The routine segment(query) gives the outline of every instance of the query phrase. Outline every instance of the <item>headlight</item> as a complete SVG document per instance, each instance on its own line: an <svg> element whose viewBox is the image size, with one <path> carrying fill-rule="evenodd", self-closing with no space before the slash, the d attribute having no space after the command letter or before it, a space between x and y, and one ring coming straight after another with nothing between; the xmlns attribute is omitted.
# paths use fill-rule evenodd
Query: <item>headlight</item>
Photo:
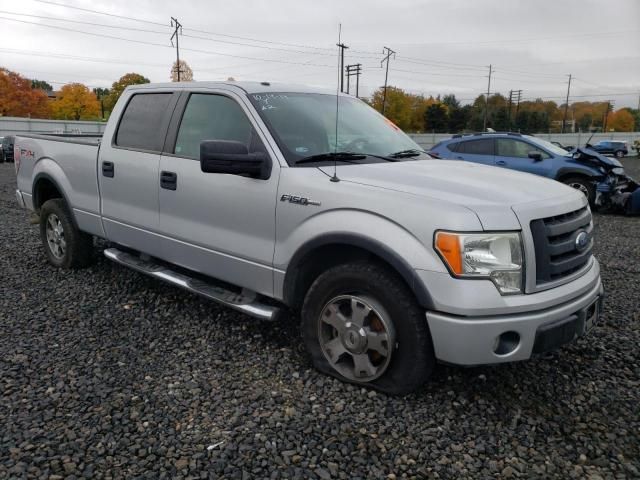
<svg viewBox="0 0 640 480"><path fill-rule="evenodd" d="M496 286L501 294L512 294L523 293L523 258L521 238L519 233L483 233L479 234L471 233L459 233L439 231L435 237L435 247L450 271L455 277L470 278L483 278L490 279Z"/></svg>

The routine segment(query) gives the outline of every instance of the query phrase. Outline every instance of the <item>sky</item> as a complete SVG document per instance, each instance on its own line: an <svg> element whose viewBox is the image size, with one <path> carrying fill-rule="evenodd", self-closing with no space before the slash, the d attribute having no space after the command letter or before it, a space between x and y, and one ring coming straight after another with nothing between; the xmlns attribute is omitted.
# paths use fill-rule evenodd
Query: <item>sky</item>
<svg viewBox="0 0 640 480"><path fill-rule="evenodd" d="M383 46L397 52L389 60L388 83L410 92L436 96L453 93L466 104L488 89L489 64L492 68L490 91L508 96L510 90L522 90L522 100L541 98L562 103L567 92L568 74L572 74L571 101L613 100L616 109L627 106L637 108L640 101L640 0L263 0L133 0L0 0L0 66L14 70L29 78L45 79L57 89L67 82L82 82L91 87L108 87L124 73L139 72L154 82L167 81L176 52L171 43L171 17L177 18L183 27L179 39L180 57L188 62L197 81L227 79L298 83L335 88L338 77L338 29L341 24L341 41L349 47L345 52L345 65L361 63L360 96L367 96L384 84ZM355 76L350 87L355 90Z"/></svg>

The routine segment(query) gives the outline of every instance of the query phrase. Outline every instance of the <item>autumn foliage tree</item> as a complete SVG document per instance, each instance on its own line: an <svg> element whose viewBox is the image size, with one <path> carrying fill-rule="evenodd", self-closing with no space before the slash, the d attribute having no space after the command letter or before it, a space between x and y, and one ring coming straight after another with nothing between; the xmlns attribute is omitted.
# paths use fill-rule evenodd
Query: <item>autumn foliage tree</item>
<svg viewBox="0 0 640 480"><path fill-rule="evenodd" d="M39 118L50 118L50 113L49 102L46 93L41 90L32 88L31 81L16 73L0 67L0 115L5 116L9 116Z"/></svg>
<svg viewBox="0 0 640 480"><path fill-rule="evenodd" d="M74 83L63 86L52 105L53 114L56 119L85 120L91 120L99 118L100 114L100 104L95 94L85 85L78 83Z"/></svg>
<svg viewBox="0 0 640 480"><path fill-rule="evenodd" d="M104 99L105 110L112 111L117 101L127 86L133 85L150 83L150 80L142 75L137 73L128 73L124 75L117 81L113 83L108 95Z"/></svg>
<svg viewBox="0 0 640 480"><path fill-rule="evenodd" d="M630 132L634 131L635 123L635 119L631 112L627 109L621 109L616 111L609 114L607 121L607 130L610 130L620 132Z"/></svg>

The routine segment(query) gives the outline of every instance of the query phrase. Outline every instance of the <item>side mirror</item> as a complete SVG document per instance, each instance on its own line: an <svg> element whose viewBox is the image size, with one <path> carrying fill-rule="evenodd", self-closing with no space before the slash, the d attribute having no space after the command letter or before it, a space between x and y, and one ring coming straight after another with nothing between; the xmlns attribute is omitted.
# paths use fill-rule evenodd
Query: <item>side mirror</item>
<svg viewBox="0 0 640 480"><path fill-rule="evenodd" d="M247 146L240 142L234 141L210 140L201 141L200 148L200 158L201 170L206 173L220 173L244 176L261 179L269 179L271 171L271 163L269 158L265 153L261 152L249 153Z"/></svg>
<svg viewBox="0 0 640 480"><path fill-rule="evenodd" d="M532 151L528 153L528 157L532 159L537 162L542 161L542 155L540 152L534 151Z"/></svg>

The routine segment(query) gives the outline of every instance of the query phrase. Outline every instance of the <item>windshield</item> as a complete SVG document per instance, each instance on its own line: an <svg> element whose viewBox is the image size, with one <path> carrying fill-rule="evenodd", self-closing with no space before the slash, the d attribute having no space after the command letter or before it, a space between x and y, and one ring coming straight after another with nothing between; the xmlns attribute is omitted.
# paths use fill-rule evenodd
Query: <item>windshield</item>
<svg viewBox="0 0 640 480"><path fill-rule="evenodd" d="M289 164L294 165L297 161L311 156L334 152L350 152L359 154L385 156L408 150L423 150L419 146L391 122L360 100L344 96L339 96L339 116L338 133L336 142L336 95L305 93L284 93L264 93L248 94L249 98L268 127ZM431 158L424 154L420 154L419 158ZM372 156L370 161L381 161ZM406 159L414 159L418 157L411 157Z"/></svg>
<svg viewBox="0 0 640 480"><path fill-rule="evenodd" d="M551 142L535 137L531 137L529 140L550 152L555 155L564 156L569 156L570 154L568 151L551 143Z"/></svg>

